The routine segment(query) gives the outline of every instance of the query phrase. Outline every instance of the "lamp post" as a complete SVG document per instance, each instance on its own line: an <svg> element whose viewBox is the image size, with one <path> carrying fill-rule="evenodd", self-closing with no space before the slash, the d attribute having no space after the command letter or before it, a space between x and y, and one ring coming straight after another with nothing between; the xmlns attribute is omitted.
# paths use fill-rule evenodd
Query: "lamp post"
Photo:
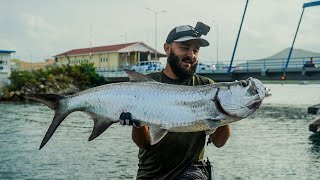
<svg viewBox="0 0 320 180"><path fill-rule="evenodd" d="M144 8L154 13L155 17L155 60L157 60L157 18L158 14L166 12L167 11L161 10L163 11L156 11L150 8Z"/></svg>
<svg viewBox="0 0 320 180"><path fill-rule="evenodd" d="M128 56L129 52L125 52L126 56L126 61L125 68L130 68L127 66L130 66L128 62ZM124 33L126 34L120 35L120 37L124 37L125 39L125 47L127 47L127 32Z"/></svg>
<svg viewBox="0 0 320 180"><path fill-rule="evenodd" d="M216 29L216 66L218 66L219 60L219 44L218 33L218 29L219 27L217 22L215 21L212 22L215 23Z"/></svg>

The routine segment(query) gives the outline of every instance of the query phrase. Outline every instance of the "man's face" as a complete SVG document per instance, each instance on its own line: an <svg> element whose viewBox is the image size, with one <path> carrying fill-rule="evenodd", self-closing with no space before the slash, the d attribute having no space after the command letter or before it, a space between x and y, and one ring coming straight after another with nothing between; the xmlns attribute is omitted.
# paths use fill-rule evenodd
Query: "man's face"
<svg viewBox="0 0 320 180"><path fill-rule="evenodd" d="M181 79L186 79L192 77L196 70L198 62L198 54L200 46L197 40L189 40L191 41L179 42L175 42L171 43L169 49L170 47L169 55L167 61L172 69L173 73Z"/></svg>

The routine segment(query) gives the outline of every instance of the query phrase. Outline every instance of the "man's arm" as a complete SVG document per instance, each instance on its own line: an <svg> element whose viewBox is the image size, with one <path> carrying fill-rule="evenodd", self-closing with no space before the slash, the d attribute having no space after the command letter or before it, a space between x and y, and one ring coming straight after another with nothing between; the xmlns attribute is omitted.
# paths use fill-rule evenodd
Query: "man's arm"
<svg viewBox="0 0 320 180"><path fill-rule="evenodd" d="M150 146L150 142L149 129L147 126L143 126L138 128L134 127L132 129L132 139L137 146L141 148L146 148Z"/></svg>
<svg viewBox="0 0 320 180"><path fill-rule="evenodd" d="M137 146L141 148L146 148L151 145L150 144L149 128L147 126L143 126L141 125L139 120L133 119L131 113L129 112L122 112L120 115L119 120L120 124L124 126L125 125L132 126L132 139Z"/></svg>
<svg viewBox="0 0 320 180"><path fill-rule="evenodd" d="M213 134L211 134L212 143L217 147L219 148L225 145L230 136L230 129L228 125L224 125L226 126L222 126L218 128L217 129Z"/></svg>

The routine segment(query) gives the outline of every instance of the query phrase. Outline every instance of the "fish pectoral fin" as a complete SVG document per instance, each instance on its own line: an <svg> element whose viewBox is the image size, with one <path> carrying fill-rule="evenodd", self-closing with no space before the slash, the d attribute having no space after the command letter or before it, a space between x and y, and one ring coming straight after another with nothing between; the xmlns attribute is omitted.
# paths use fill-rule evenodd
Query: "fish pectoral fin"
<svg viewBox="0 0 320 180"><path fill-rule="evenodd" d="M207 127L211 130L214 130L221 125L221 120L215 119L205 119L204 122L209 126Z"/></svg>
<svg viewBox="0 0 320 180"><path fill-rule="evenodd" d="M131 70L125 69L124 70L127 74L131 82L140 82L151 81L156 82L156 81L145 75Z"/></svg>
<svg viewBox="0 0 320 180"><path fill-rule="evenodd" d="M90 135L88 140L90 141L94 139L100 135L110 126L115 122L111 119L106 118L98 115L86 112L86 113L90 115L94 122L94 126L91 135Z"/></svg>
<svg viewBox="0 0 320 180"><path fill-rule="evenodd" d="M168 130L166 129L161 129L160 126L154 125L150 125L149 128L150 140L150 144L153 145L158 143L168 132Z"/></svg>

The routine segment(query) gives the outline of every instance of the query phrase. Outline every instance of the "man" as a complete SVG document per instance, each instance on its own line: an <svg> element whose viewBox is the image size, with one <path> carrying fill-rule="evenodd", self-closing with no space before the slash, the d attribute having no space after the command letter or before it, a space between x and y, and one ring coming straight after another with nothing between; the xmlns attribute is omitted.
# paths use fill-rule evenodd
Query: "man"
<svg viewBox="0 0 320 180"><path fill-rule="evenodd" d="M132 139L139 148L139 167L137 175L137 179L209 179L209 176L202 162L204 154L205 139L206 135L205 132L175 133L170 132L159 142L152 146L150 145L149 130L147 126L139 127L139 121L132 119L130 112L127 113L122 113L120 117L120 123L123 125L133 125L132 134ZM161 72L149 74L149 77L159 82L172 84L193 86L213 83L213 81L207 78L195 74L198 61L198 55L200 47L205 47L209 45L209 42L199 36L206 35L210 28L202 23L198 23L196 28L187 25L175 27L169 34L164 45L164 52L168 55L167 62L165 69ZM217 147L222 147L226 142L230 135L230 130L228 125L218 128L210 137L213 144Z"/></svg>

